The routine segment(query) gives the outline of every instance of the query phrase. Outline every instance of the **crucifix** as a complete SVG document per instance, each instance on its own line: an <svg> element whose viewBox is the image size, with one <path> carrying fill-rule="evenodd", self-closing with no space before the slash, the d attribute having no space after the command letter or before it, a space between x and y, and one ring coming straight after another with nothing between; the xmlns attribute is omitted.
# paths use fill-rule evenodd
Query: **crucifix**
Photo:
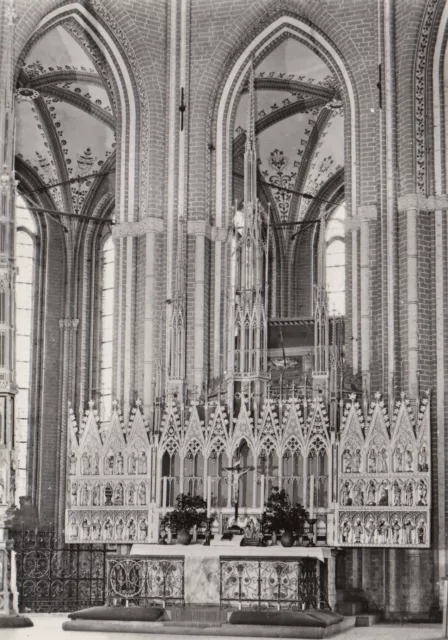
<svg viewBox="0 0 448 640"><path fill-rule="evenodd" d="M239 494L239 484L240 478L244 475L249 471L255 468L251 466L245 467L241 467L241 462L237 460L234 466L225 468L222 470L228 471L230 475L230 480L232 488L232 500L234 505L235 513L235 524L237 524L238 520Z"/></svg>

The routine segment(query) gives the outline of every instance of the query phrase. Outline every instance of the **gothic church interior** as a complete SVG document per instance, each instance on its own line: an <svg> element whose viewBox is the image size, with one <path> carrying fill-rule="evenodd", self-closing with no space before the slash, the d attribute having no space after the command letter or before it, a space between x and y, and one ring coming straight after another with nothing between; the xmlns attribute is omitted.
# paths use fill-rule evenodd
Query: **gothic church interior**
<svg viewBox="0 0 448 640"><path fill-rule="evenodd" d="M448 239L447 235L448 9L444 0L40 0L4 0L0 7L0 153L0 529L7 538L7 518L32 510L40 528L50 527L70 545L93 543L126 555L136 545L148 557L159 544L161 519L175 507L179 493L203 497L215 539L233 527L261 526L266 500L279 488L310 512L307 542L328 557L328 601L334 607L355 593L388 619L431 620L441 614L441 578L447 574L445 438L448 403L444 385L448 372Z"/></svg>

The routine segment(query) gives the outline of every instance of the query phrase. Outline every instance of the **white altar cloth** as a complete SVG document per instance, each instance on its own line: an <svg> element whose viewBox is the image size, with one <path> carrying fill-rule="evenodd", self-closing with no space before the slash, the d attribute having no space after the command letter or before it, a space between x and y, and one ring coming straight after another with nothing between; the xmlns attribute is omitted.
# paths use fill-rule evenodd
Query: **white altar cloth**
<svg viewBox="0 0 448 640"><path fill-rule="evenodd" d="M157 544L132 544L130 555L149 556L184 556L189 558L226 556L257 557L263 556L271 558L279 558L283 557L294 558L299 558L304 557L315 558L323 562L331 557L331 547L284 547L279 544L274 546L261 547L220 545L216 543L212 546L205 546L201 544L182 545L178 544L163 545Z"/></svg>

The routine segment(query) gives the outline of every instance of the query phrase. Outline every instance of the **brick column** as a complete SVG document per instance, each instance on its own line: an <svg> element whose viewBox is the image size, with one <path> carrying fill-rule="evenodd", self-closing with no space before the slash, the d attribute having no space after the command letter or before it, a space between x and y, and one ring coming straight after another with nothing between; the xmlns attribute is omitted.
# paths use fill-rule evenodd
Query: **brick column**
<svg viewBox="0 0 448 640"><path fill-rule="evenodd" d="M125 240L125 246L134 241L134 237L145 236L145 273L144 306L145 310L144 321L144 339L143 351L144 355L143 374L143 394L144 414L148 416L150 407L154 400L154 379L156 371L156 361L157 357L156 340L154 336L155 324L157 319L156 310L156 268L158 257L156 253L156 238L158 233L162 233L164 228L163 220L158 217L147 216L141 220L134 222L124 222L113 227L112 234L116 241L116 247L122 246L121 240ZM122 315L119 310L118 331L123 330L122 323ZM130 402L129 393L124 395L124 405ZM119 296L123 283L119 282L116 288ZM134 354L125 352L124 357L130 360ZM126 274L131 271L130 265L126 265ZM123 329L127 329L127 323ZM116 393L120 392L117 387Z"/></svg>
<svg viewBox="0 0 448 640"><path fill-rule="evenodd" d="M204 382L204 375L205 323L205 244L206 238L211 238L211 226L205 221L190 221L188 224L188 235L195 235L195 261L194 284L194 298L195 302L194 313L194 386L200 392Z"/></svg>
<svg viewBox="0 0 448 640"><path fill-rule="evenodd" d="M418 286L417 269L418 265L417 246L417 216L420 208L426 209L426 198L414 194L399 197L398 203L399 211L406 213L407 263L407 314L408 324L407 328L408 348L408 392L410 397L414 399L418 398L418 348Z"/></svg>
<svg viewBox="0 0 448 640"><path fill-rule="evenodd" d="M360 303L361 345L361 367L363 378L365 381L365 391L369 392L370 386L371 339L371 324L370 273L370 221L376 219L377 215L377 208L373 205L359 207L358 211L358 215L360 222Z"/></svg>
<svg viewBox="0 0 448 640"><path fill-rule="evenodd" d="M61 353L60 408L60 425L57 450L58 454L58 460L59 478L56 493L56 523L60 532L64 527L65 521L65 501L67 450L67 433L68 411L68 403L73 401L70 391L70 381L73 375L74 358L76 355L74 348L76 341L75 335L79 324L79 319L65 318L59 320L59 326L63 334L61 342L62 346ZM45 499L43 493L45 492L41 492L41 500Z"/></svg>

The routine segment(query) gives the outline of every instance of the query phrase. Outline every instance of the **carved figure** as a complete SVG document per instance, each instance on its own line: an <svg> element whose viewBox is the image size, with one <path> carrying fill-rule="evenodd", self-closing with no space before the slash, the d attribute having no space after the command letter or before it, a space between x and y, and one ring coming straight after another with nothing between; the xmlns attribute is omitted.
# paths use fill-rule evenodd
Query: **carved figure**
<svg viewBox="0 0 448 640"><path fill-rule="evenodd" d="M364 504L364 498L363 485L360 481L356 486L355 491L353 503L356 506L363 506Z"/></svg>
<svg viewBox="0 0 448 640"><path fill-rule="evenodd" d="M412 532L415 528L414 524L413 526L410 520L409 519L405 522L404 527L404 541L403 539L404 544L412 544Z"/></svg>
<svg viewBox="0 0 448 640"><path fill-rule="evenodd" d="M119 483L116 488L115 493L115 499L114 501L115 505L119 506L123 506L124 501L124 497L123 492L124 494L123 488L123 484Z"/></svg>
<svg viewBox="0 0 448 640"><path fill-rule="evenodd" d="M69 475L75 475L76 473L76 460L77 462L76 454L72 451L70 455L69 470Z"/></svg>
<svg viewBox="0 0 448 640"><path fill-rule="evenodd" d="M93 474L95 475L99 475L99 456L98 452L95 452L94 457Z"/></svg>
<svg viewBox="0 0 448 640"><path fill-rule="evenodd" d="M372 506L376 505L375 496L375 492L376 492L375 488L375 484L373 480L370 480L368 487L367 496L367 505Z"/></svg>
<svg viewBox="0 0 448 640"><path fill-rule="evenodd" d="M388 532L388 525L384 519L381 519L378 525L378 543L383 544L387 542Z"/></svg>
<svg viewBox="0 0 448 640"><path fill-rule="evenodd" d="M413 487L411 482L408 482L405 489L405 506L412 506L413 504Z"/></svg>
<svg viewBox="0 0 448 640"><path fill-rule="evenodd" d="M136 474L137 468L137 459L136 452L132 451L128 464L129 474L132 475Z"/></svg>
<svg viewBox="0 0 448 640"><path fill-rule="evenodd" d="M136 528L135 522L134 519L131 518L128 524L128 539L131 540L135 540Z"/></svg>
<svg viewBox="0 0 448 640"><path fill-rule="evenodd" d="M74 540L78 539L79 531L79 530L76 519L72 517L70 525L70 537L73 541Z"/></svg>
<svg viewBox="0 0 448 640"><path fill-rule="evenodd" d="M375 529L375 525L373 520L374 519L370 518L365 528L367 534L366 541L367 544L371 543L373 539Z"/></svg>
<svg viewBox="0 0 448 640"><path fill-rule="evenodd" d="M81 464L81 471L83 475L89 475L90 473L90 459L87 453L85 452L82 457Z"/></svg>
<svg viewBox="0 0 448 640"><path fill-rule="evenodd" d="M4 504L5 502L5 490L3 482L0 479L0 504Z"/></svg>
<svg viewBox="0 0 448 640"><path fill-rule="evenodd" d="M135 498L135 489L133 484L131 484L128 489L128 505L132 506L133 504L134 506Z"/></svg>
<svg viewBox="0 0 448 640"><path fill-rule="evenodd" d="M380 454L378 458L378 471L381 472L388 472L387 452L385 448L383 448L380 453Z"/></svg>
<svg viewBox="0 0 448 640"><path fill-rule="evenodd" d="M78 484L75 482L73 482L71 488L71 506L77 506L77 500Z"/></svg>
<svg viewBox="0 0 448 640"><path fill-rule="evenodd" d="M238 522L239 492L239 486L241 477L246 474L251 470L253 470L253 467L240 467L241 463L237 460L234 466L222 469L230 473L230 481L232 489L232 501L234 506L235 514L235 521Z"/></svg>
<svg viewBox="0 0 448 640"><path fill-rule="evenodd" d="M421 521L419 525L417 528L417 538L418 544L425 544L425 535L426 531L425 524Z"/></svg>
<svg viewBox="0 0 448 640"><path fill-rule="evenodd" d="M123 475L124 469L124 464L123 455L121 451L119 451L117 455L117 475Z"/></svg>
<svg viewBox="0 0 448 640"><path fill-rule="evenodd" d="M343 473L350 473L352 469L352 457L350 452L347 448L343 453L342 459L343 465Z"/></svg>
<svg viewBox="0 0 448 640"><path fill-rule="evenodd" d="M88 540L90 536L90 527L88 522L87 519L84 519L81 526L82 528L83 538L84 540Z"/></svg>
<svg viewBox="0 0 448 640"><path fill-rule="evenodd" d="M105 473L111 475L115 474L114 473L114 468L115 460L114 455L115 454L111 453L107 456L106 461L106 466Z"/></svg>
<svg viewBox="0 0 448 640"><path fill-rule="evenodd" d="M100 485L96 484L93 489L92 502L93 506L99 506L100 502Z"/></svg>
<svg viewBox="0 0 448 640"><path fill-rule="evenodd" d="M101 539L101 524L98 519L95 519L92 524L92 536L93 540L100 541Z"/></svg>
<svg viewBox="0 0 448 640"><path fill-rule="evenodd" d="M360 520L358 519L355 524L354 531L354 542L360 544L362 540L361 540L364 529L362 524Z"/></svg>
<svg viewBox="0 0 448 640"><path fill-rule="evenodd" d="M350 528L350 524L347 522L349 521L344 521L344 522L342 526L342 541L343 543L347 543L349 542Z"/></svg>
<svg viewBox="0 0 448 640"><path fill-rule="evenodd" d="M111 521L110 518L108 518L105 523L104 527L105 535L106 540L108 541L112 540L112 534L113 526Z"/></svg>
<svg viewBox="0 0 448 640"><path fill-rule="evenodd" d="M427 455L427 451L425 446L423 446L419 453L419 457L418 470L420 472L426 472L429 470L428 463Z"/></svg>
<svg viewBox="0 0 448 640"><path fill-rule="evenodd" d="M353 473L359 473L361 464L361 454L360 449L357 449L353 457L352 466Z"/></svg>
<svg viewBox="0 0 448 640"><path fill-rule="evenodd" d="M419 498L418 502L418 506L427 506L427 488L425 482L421 480L418 485L418 494Z"/></svg>
<svg viewBox="0 0 448 640"><path fill-rule="evenodd" d="M395 481L393 485L394 501L394 506L401 506L402 498L402 491L397 481Z"/></svg>
<svg viewBox="0 0 448 640"><path fill-rule="evenodd" d="M87 506L88 504L88 496L86 484L83 484L81 491L80 498L80 505L83 506Z"/></svg>
<svg viewBox="0 0 448 640"><path fill-rule="evenodd" d="M347 506L351 503L350 492L350 487L348 482L345 482L341 490L341 503L343 506Z"/></svg>
<svg viewBox="0 0 448 640"><path fill-rule="evenodd" d="M376 453L374 449L373 449L369 452L368 459L368 472L371 473L375 473L377 469L377 464Z"/></svg>
<svg viewBox="0 0 448 640"><path fill-rule="evenodd" d="M381 489L380 493L379 506L388 506L389 502L388 493L388 491L385 486L382 486Z"/></svg>
<svg viewBox="0 0 448 640"><path fill-rule="evenodd" d="M146 491L146 487L144 483L142 483L139 488L138 496L139 498L139 503L141 506L145 506L147 497Z"/></svg>
<svg viewBox="0 0 448 640"><path fill-rule="evenodd" d="M394 544L398 544L399 542L399 536L401 528L399 523L398 520L395 520L393 525L392 526L392 539Z"/></svg>
<svg viewBox="0 0 448 640"><path fill-rule="evenodd" d="M402 472L403 470L403 454L400 448L397 448L395 455L396 459L396 467L395 471L398 472Z"/></svg>
<svg viewBox="0 0 448 640"><path fill-rule="evenodd" d="M147 460L146 453L143 451L141 454L139 462L139 473L142 474L146 474L147 472Z"/></svg>
<svg viewBox="0 0 448 640"><path fill-rule="evenodd" d="M148 530L148 526L145 519L144 519L140 521L139 528L139 539L142 540L146 540L147 538Z"/></svg>
<svg viewBox="0 0 448 640"><path fill-rule="evenodd" d="M122 518L120 518L116 526L117 538L117 540L122 540L123 538L124 524Z"/></svg>
<svg viewBox="0 0 448 640"><path fill-rule="evenodd" d="M86 486L87 496L87 504L90 505L92 504L92 485L90 481L88 481Z"/></svg>

